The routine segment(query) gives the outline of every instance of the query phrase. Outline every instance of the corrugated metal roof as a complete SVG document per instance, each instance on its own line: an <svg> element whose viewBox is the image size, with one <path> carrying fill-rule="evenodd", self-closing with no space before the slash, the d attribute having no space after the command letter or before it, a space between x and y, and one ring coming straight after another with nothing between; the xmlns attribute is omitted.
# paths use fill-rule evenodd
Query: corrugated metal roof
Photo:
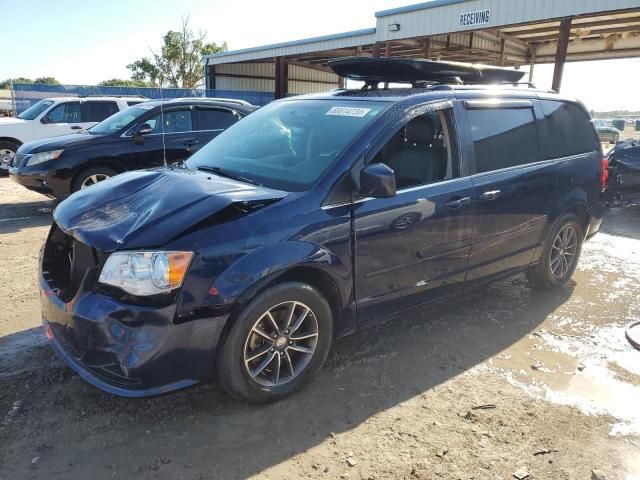
<svg viewBox="0 0 640 480"><path fill-rule="evenodd" d="M521 65L528 62L531 50L540 47L544 54L538 61L548 61L547 50L557 39L560 18L573 17L572 39L585 39L594 43L594 58L599 58L603 53L597 40L607 40L606 51L618 50L615 55L626 57L637 55L640 41L640 0L434 0L427 2L376 12L376 28L365 29L219 53L205 57L211 65L258 61L283 55L296 62L308 63L310 67L326 68L326 60L331 57L353 55L373 55L374 45L389 45L389 52L378 52L382 55L445 59L462 61L499 62L504 65ZM463 25L463 15L485 10L491 11L482 24ZM579 59L588 58L588 47L582 44ZM621 47L617 49L611 35L620 37ZM576 42L570 42L569 61ZM430 47L426 42L427 37L432 42Z"/></svg>
<svg viewBox="0 0 640 480"><path fill-rule="evenodd" d="M214 58L260 51L290 47L294 46L318 43L326 42L332 40L337 40L346 39L354 37L371 35L376 33L376 28L367 28L369 29L364 29L327 35L303 39L247 48L230 51L221 52L205 56L205 58L215 59Z"/></svg>
<svg viewBox="0 0 640 480"><path fill-rule="evenodd" d="M432 8L441 6L445 6L453 4L460 3L464 2L469 0L432 0L427 2L384 10L375 13L375 17L378 18L396 14L400 13L404 13Z"/></svg>

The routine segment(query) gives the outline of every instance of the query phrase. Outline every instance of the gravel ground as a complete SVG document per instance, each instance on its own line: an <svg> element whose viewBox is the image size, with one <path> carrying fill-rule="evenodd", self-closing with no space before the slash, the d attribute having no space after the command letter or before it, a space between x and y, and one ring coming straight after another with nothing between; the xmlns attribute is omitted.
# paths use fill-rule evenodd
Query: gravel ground
<svg viewBox="0 0 640 480"><path fill-rule="evenodd" d="M600 234L585 245L579 269L565 289L541 292L530 289L521 275L452 301L409 313L396 321L337 341L325 370L304 391L276 404L258 407L230 400L214 385L204 385L155 398L130 400L110 396L85 383L58 360L43 340L40 325L36 279L37 253L46 237L53 203L0 177L0 442L0 479L234 479L238 478L311 479L636 479L640 478L640 355L625 342L624 326L640 316L640 204L626 202L611 207Z"/></svg>

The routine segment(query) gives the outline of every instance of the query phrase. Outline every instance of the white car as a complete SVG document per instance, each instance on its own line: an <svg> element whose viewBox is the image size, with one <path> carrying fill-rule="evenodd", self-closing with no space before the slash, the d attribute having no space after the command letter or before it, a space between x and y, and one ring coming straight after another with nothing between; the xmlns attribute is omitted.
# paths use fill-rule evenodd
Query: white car
<svg viewBox="0 0 640 480"><path fill-rule="evenodd" d="M10 164L18 148L26 142L73 133L89 128L117 112L148 99L144 97L132 96L96 96L94 97L65 97L49 98L41 100L19 114L17 118L9 117L0 119L0 169L7 173Z"/></svg>

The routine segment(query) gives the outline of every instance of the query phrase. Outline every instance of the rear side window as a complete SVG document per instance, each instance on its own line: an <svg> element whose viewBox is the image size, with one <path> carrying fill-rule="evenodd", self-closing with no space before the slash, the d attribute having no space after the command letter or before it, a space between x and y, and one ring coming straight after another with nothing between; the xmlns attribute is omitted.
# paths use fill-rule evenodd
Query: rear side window
<svg viewBox="0 0 640 480"><path fill-rule="evenodd" d="M218 130L225 129L236 122L238 118L236 113L227 110L208 108L198 108L199 130Z"/></svg>
<svg viewBox="0 0 640 480"><path fill-rule="evenodd" d="M538 137L532 108L511 108L507 109L493 108L481 108L467 110L475 154L476 173L479 173L527 164L538 161Z"/></svg>
<svg viewBox="0 0 640 480"><path fill-rule="evenodd" d="M599 141L592 126L590 118L582 108L575 104L550 100L541 101L544 117L542 124L543 155L545 159L551 159L565 157L599 150Z"/></svg>
<svg viewBox="0 0 640 480"><path fill-rule="evenodd" d="M85 121L90 122L100 122L110 116L119 111L118 107L116 102L106 101L96 102L98 101L90 101L85 103L87 108L86 115L87 117Z"/></svg>

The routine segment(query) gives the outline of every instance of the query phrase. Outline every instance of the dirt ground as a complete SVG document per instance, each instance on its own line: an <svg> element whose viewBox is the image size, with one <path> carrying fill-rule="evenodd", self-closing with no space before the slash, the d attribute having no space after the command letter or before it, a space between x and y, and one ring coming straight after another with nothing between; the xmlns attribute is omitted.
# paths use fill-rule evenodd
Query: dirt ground
<svg viewBox="0 0 640 480"><path fill-rule="evenodd" d="M324 371L304 391L276 404L256 407L228 399L215 385L204 385L155 398L131 400L110 396L85 383L59 361L44 341L40 324L36 278L37 254L48 230L53 203L0 177L0 479L233 479L246 478L277 479L622 479L640 479L640 354L625 341L624 327L640 316L640 203L627 201L611 206L600 234L585 245L578 270L567 287L554 291L530 290L523 275L498 283L459 299L407 314L396 321L337 341Z"/></svg>

